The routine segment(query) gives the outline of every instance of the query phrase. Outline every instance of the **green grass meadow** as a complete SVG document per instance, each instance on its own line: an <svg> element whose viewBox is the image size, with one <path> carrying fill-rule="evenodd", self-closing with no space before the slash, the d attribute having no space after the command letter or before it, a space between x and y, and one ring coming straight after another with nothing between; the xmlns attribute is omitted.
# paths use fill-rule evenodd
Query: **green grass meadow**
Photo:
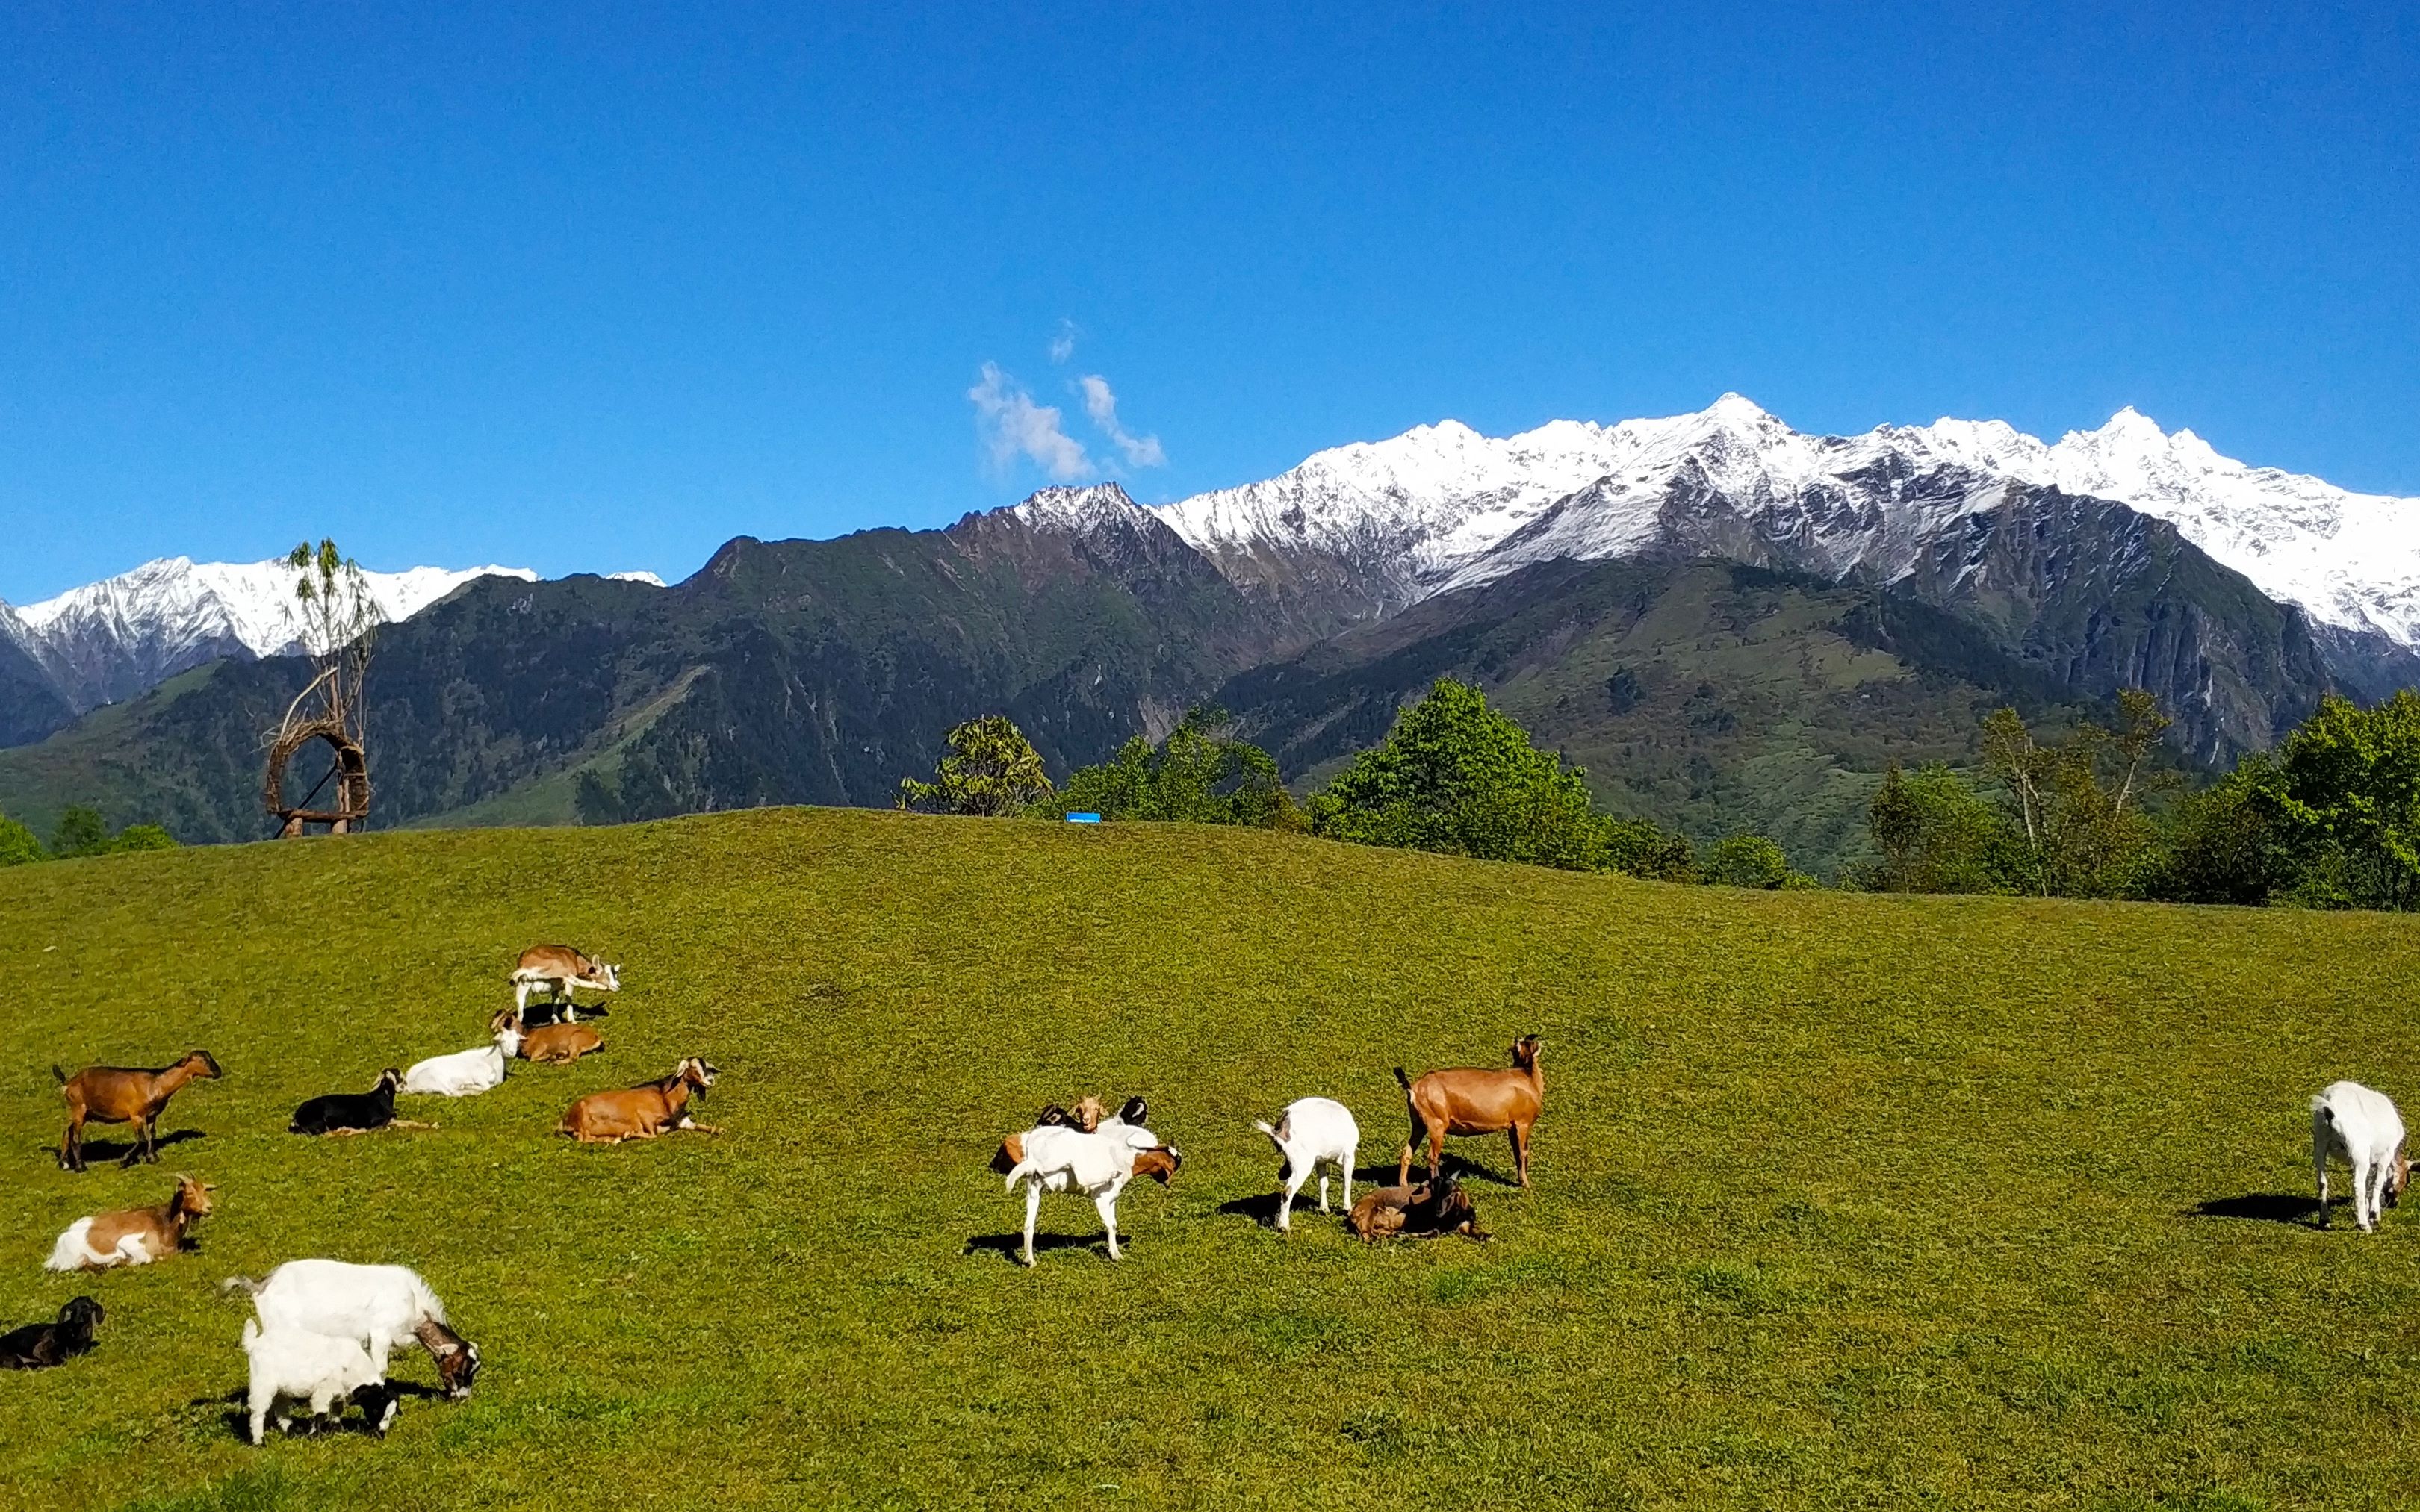
<svg viewBox="0 0 2420 1512"><path fill-rule="evenodd" d="M1175 825L1075 827L834 810L769 810L618 828L422 832L102 858L0 870L0 1323L43 1319L79 1290L109 1308L99 1352L58 1371L0 1374L0 1506L93 1508L805 1506L2395 1507L2420 1501L2420 1211L2392 1212L2377 1237L2306 1222L2308 1095L2343 1075L2420 1103L2411 1029L2414 923L2390 917L1679 887ZM1534 1192L1474 1181L1492 1241L1363 1248L1313 1211L1284 1240L1237 1206L1273 1188L1278 1158L1248 1122L1311 1092L1340 1097L1361 1118L1365 1166L1392 1164L1404 1126L1391 1065L1493 1064L1519 1032L1545 1035ZM412 1264L487 1360L471 1401L407 1400L395 1434L241 1443L228 1422L245 1365L220 1279L306 1255ZM282 1132L293 1103L481 1039L516 951L541 939L578 943L624 966L602 1055L565 1069L523 1065L483 1098L405 1100L440 1129L313 1142ZM1081 1093L1144 1094L1187 1162L1172 1186L1129 1190L1125 1264L1108 1261L1089 1202L1046 1198L1042 1266L1028 1274L1004 1253L1023 1211L984 1165L1000 1134ZM158 1167L60 1172L52 1062L161 1064L200 1044L228 1072L178 1095ZM180 1169L220 1187L195 1252L145 1269L63 1279L39 1269L57 1232L79 1214L163 1198ZM723 1071L701 1115L725 1134L582 1149L551 1132L574 1095L663 1074L687 1053ZM1457 1142L1492 1171L1511 1164L1493 1140ZM417 1350L397 1378L434 1381Z"/></svg>

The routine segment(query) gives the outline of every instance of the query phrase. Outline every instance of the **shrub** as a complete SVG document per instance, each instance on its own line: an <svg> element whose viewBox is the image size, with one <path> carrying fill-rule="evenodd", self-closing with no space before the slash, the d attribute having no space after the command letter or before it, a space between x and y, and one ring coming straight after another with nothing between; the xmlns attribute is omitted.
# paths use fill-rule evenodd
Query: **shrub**
<svg viewBox="0 0 2420 1512"><path fill-rule="evenodd" d="M1017 813L1052 795L1054 789L1034 748L1015 723L1005 716L996 715L960 723L945 734L946 754L939 764L934 780L928 782L908 778L901 782L898 808L959 814L999 816Z"/></svg>

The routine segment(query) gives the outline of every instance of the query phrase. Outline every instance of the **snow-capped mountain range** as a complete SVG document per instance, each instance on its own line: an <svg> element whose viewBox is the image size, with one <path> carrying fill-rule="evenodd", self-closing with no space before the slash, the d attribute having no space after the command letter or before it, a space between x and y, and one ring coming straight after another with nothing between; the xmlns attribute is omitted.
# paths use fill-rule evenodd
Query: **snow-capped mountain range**
<svg viewBox="0 0 2420 1512"><path fill-rule="evenodd" d="M1885 426L1854 438L1803 435L1735 393L1697 413L1610 424L1560 420L1506 439L1488 438L1453 420L1320 453L1279 477L1157 507L1158 517L1242 584L1265 579L1286 560L1318 559L1362 577L1389 608L1494 579L1539 561L1631 556L1666 545L1675 505L1727 513L1792 567L1892 581L1953 524L2000 506L2011 483L2117 501L2174 525L2185 539L2280 603L2296 606L2319 624L2420 648L2420 500L2356 494L2316 479L2222 457L2190 429L2169 433L2129 408L2100 427L2047 444L2003 423L1943 419L1929 426Z"/></svg>

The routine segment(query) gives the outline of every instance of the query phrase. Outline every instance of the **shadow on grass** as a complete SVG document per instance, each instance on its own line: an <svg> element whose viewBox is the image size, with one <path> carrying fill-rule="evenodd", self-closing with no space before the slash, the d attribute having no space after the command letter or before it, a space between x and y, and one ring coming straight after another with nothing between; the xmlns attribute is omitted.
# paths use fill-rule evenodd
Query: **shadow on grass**
<svg viewBox="0 0 2420 1512"><path fill-rule="evenodd" d="M81 1147L81 1153L87 1165L124 1161L139 1148L139 1141L131 1137L122 1141L85 1138ZM204 1131L197 1129L180 1129L158 1134L154 1144L157 1149L206 1137ZM37 1147L56 1162L60 1149L54 1143Z"/></svg>
<svg viewBox="0 0 2420 1512"><path fill-rule="evenodd" d="M1494 1167L1450 1149L1442 1159L1445 1173L1466 1181L1475 1178L1504 1187L1518 1189L1517 1177L1503 1174ZM1370 1181L1381 1186L1395 1186L1399 1165L1368 1166L1357 1170L1357 1180ZM1430 1179L1424 1159L1416 1157L1412 1165L1409 1184L1417 1185Z"/></svg>
<svg viewBox="0 0 2420 1512"><path fill-rule="evenodd" d="M2191 1216L2231 1218L2319 1227L2319 1205L2314 1197L2276 1193L2257 1193L2206 1201L2188 1211Z"/></svg>
<svg viewBox="0 0 2420 1512"><path fill-rule="evenodd" d="M289 1399L273 1406L267 1427L282 1436L289 1432L305 1438L345 1433L374 1436L373 1416L355 1411L349 1403L337 1403L329 1420L306 1421L306 1427L299 1429L279 1427L294 1421L281 1413L296 1406ZM223 1409L218 1418L235 1439L247 1444L251 1443L248 1389L240 1385L217 1396L194 1398L188 1403L189 1410ZM383 1383L388 1395L399 1399L443 1400L445 1393L441 1389L410 1382L389 1381Z"/></svg>
<svg viewBox="0 0 2420 1512"><path fill-rule="evenodd" d="M973 1236L967 1241L963 1253L970 1256L984 1252L996 1253L1012 1264L1021 1265L1023 1236L1021 1230L1003 1234ZM1037 1233L1033 1243L1037 1258L1045 1253L1058 1250L1097 1248L1106 1256L1105 1236ZM1121 1233L1121 1251L1130 1252L1135 1248L1135 1240Z"/></svg>

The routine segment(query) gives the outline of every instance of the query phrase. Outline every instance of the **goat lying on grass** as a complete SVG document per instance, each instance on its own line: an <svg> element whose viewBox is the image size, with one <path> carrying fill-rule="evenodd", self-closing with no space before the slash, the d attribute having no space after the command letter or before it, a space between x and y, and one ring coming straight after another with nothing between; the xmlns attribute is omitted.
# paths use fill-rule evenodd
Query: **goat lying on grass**
<svg viewBox="0 0 2420 1512"><path fill-rule="evenodd" d="M1275 1226L1280 1232L1289 1232L1292 1202L1315 1171L1318 1179L1320 1211L1329 1212L1329 1166L1340 1171L1343 1185L1342 1201L1350 1207L1359 1137L1357 1125L1349 1110L1333 1100L1311 1096L1289 1104L1275 1126L1255 1120L1253 1126L1275 1142L1283 1159L1280 1174L1281 1192Z"/></svg>
<svg viewBox="0 0 2420 1512"><path fill-rule="evenodd" d="M25 1325L0 1335L0 1368L35 1369L54 1367L94 1348L94 1328L106 1318L103 1308L90 1296L78 1296L61 1307L54 1322Z"/></svg>
<svg viewBox="0 0 2420 1512"><path fill-rule="evenodd" d="M693 1122L688 1111L692 1098L701 1100L719 1076L719 1071L697 1057L685 1057L670 1076L624 1090L592 1093L573 1103L556 1131L582 1142L618 1143L628 1139L652 1139L668 1131L687 1130L716 1134L721 1130Z"/></svg>
<svg viewBox="0 0 2420 1512"><path fill-rule="evenodd" d="M262 1324L273 1334L296 1331L352 1341L365 1349L382 1378L393 1349L407 1340L415 1340L429 1353L450 1399L467 1398L479 1368L479 1350L447 1325L444 1307L424 1279L405 1266L363 1265L324 1258L287 1261L260 1281L233 1276L223 1284L222 1291L250 1295Z"/></svg>
<svg viewBox="0 0 2420 1512"><path fill-rule="evenodd" d="M240 1339L249 1361L249 1441L256 1446L264 1443L267 1415L281 1397L308 1401L312 1431L343 1401L359 1404L369 1429L382 1438L397 1413L397 1398L385 1385L381 1369L358 1341L292 1329L264 1331L256 1320L246 1319ZM291 1431L291 1419L280 1419L281 1431Z"/></svg>
<svg viewBox="0 0 2420 1512"><path fill-rule="evenodd" d="M311 1098L297 1107L289 1125L289 1133L315 1135L357 1134L384 1128L432 1129L434 1124L394 1118L396 1096L403 1079L401 1071L388 1067L369 1092L359 1094L338 1093Z"/></svg>
<svg viewBox="0 0 2420 1512"><path fill-rule="evenodd" d="M2393 1102L2379 1091L2350 1081L2338 1081L2326 1088L2312 1101L2313 1157L2319 1197L2319 1224L2326 1226L2329 1214L2328 1165L2331 1158L2341 1159L2351 1168L2355 1221L2362 1232L2373 1231L2382 1206L2396 1206L2410 1176L2403 1124Z"/></svg>
<svg viewBox="0 0 2420 1512"><path fill-rule="evenodd" d="M457 1096L475 1095L502 1085L508 1061L520 1053L522 1037L513 1011L499 1011L489 1026L493 1043L422 1060L412 1065L404 1074L399 1090L406 1093Z"/></svg>
<svg viewBox="0 0 2420 1512"><path fill-rule="evenodd" d="M605 1043L597 1031L579 1023L554 1023L522 1030L519 1053L521 1058L534 1063L568 1064L587 1054L600 1051Z"/></svg>
<svg viewBox="0 0 2420 1512"><path fill-rule="evenodd" d="M170 1066L154 1070L94 1066L70 1076L54 1065L52 1069L70 1111L59 1157L64 1169L83 1171L82 1135L85 1122L137 1124L136 1136L122 1164L130 1167L141 1160L157 1162L157 1120L173 1095L191 1080L219 1078L223 1072L208 1051L195 1049Z"/></svg>
<svg viewBox="0 0 2420 1512"><path fill-rule="evenodd" d="M1402 1185L1379 1188L1364 1196L1349 1212L1346 1224L1365 1242L1391 1237L1430 1238L1454 1233L1484 1242L1489 1236L1479 1227L1475 1206L1452 1177L1442 1177L1415 1187Z"/></svg>
<svg viewBox="0 0 2420 1512"><path fill-rule="evenodd" d="M1428 1147L1428 1176L1440 1175L1444 1137L1506 1132L1510 1135L1519 1185L1529 1187L1529 1134L1543 1107L1543 1080L1537 1065L1542 1040L1532 1034L1516 1041L1510 1049L1513 1066L1508 1070L1467 1068L1434 1071L1414 1081L1399 1066L1394 1072L1406 1094L1411 1130L1399 1165L1398 1185L1407 1184L1414 1152L1424 1141Z"/></svg>
<svg viewBox="0 0 2420 1512"><path fill-rule="evenodd" d="M78 1219L60 1235L45 1268L50 1271L101 1270L125 1265L144 1265L165 1257L184 1247L188 1230L212 1211L209 1194L217 1189L179 1174L172 1198L160 1207L121 1210Z"/></svg>

